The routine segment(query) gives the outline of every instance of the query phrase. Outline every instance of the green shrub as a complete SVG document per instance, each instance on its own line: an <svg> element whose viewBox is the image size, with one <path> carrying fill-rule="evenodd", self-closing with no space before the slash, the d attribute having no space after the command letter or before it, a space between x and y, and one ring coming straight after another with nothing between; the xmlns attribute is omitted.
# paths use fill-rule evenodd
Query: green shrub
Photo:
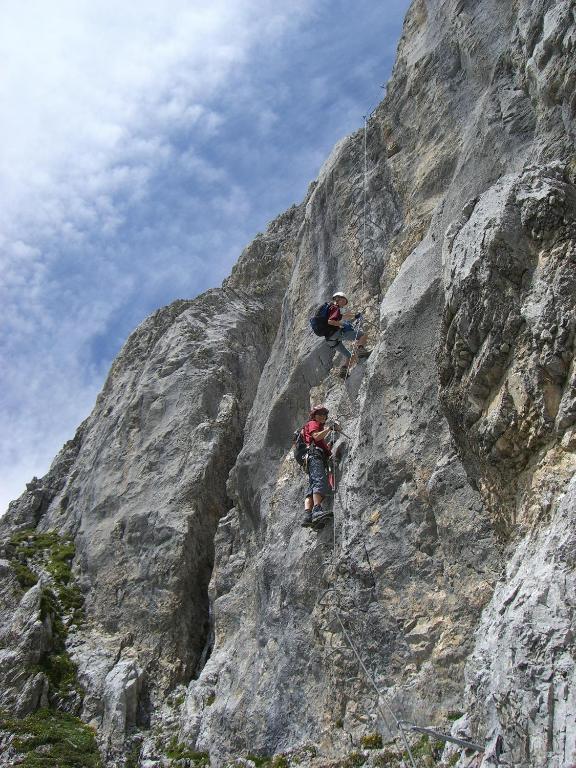
<svg viewBox="0 0 576 768"><path fill-rule="evenodd" d="M176 738L173 738L170 743L166 751L166 756L173 760L179 760L186 759L191 761L199 768L210 764L208 752L198 752L193 750L187 745L178 742Z"/></svg>
<svg viewBox="0 0 576 768"><path fill-rule="evenodd" d="M28 529L11 536L8 552L12 568L24 590L39 582L35 572L42 571L50 576L50 586L43 586L40 596L39 614L42 621L49 622L52 632L52 647L36 666L27 670L28 674L44 673L49 683L49 702L60 701L73 693L75 702L82 691L78 682L76 667L64 649L68 631L66 623L79 623L83 617L83 598L77 585L72 583L71 563L75 553L73 542L67 537L61 537L55 531L44 532ZM92 730L72 715L52 709L43 709L23 719L13 718L5 714L0 716L0 728L16 735L12 746L25 756L19 763L27 768L102 768Z"/></svg>
<svg viewBox="0 0 576 768"><path fill-rule="evenodd" d="M439 740L431 742L427 735L423 735L411 748L412 754L416 759L420 758L421 759L429 758L435 761L435 760L439 759L444 747L444 742ZM403 756L406 761L408 757L407 752L404 752Z"/></svg>
<svg viewBox="0 0 576 768"><path fill-rule="evenodd" d="M64 585L68 584L72 576L71 568L69 564L60 560L50 559L46 565L46 569L50 574L56 583L60 585Z"/></svg>
<svg viewBox="0 0 576 768"><path fill-rule="evenodd" d="M264 768L270 765L273 759L269 756L263 756L252 754L247 754L246 759L251 761L255 764L256 768Z"/></svg>
<svg viewBox="0 0 576 768"><path fill-rule="evenodd" d="M67 631L62 620L62 613L59 600L53 591L48 588L43 588L40 600L40 615L42 622L49 618L51 623L54 649L57 651L63 650L65 640L67 635Z"/></svg>
<svg viewBox="0 0 576 768"><path fill-rule="evenodd" d="M21 587L26 591L36 584L38 581L38 577L32 572L28 566L18 560L11 560L11 567Z"/></svg>
<svg viewBox="0 0 576 768"><path fill-rule="evenodd" d="M65 613L70 614L74 617L78 613L83 616L83 612L84 598L78 586L69 584L59 587L57 591L59 600Z"/></svg>
<svg viewBox="0 0 576 768"><path fill-rule="evenodd" d="M136 741L131 746L127 756L125 764L125 768L138 768L138 766L141 748L141 741Z"/></svg>
<svg viewBox="0 0 576 768"><path fill-rule="evenodd" d="M77 668L67 653L61 653L46 656L39 666L45 674L53 688L63 693L67 693L72 689L78 689Z"/></svg>
<svg viewBox="0 0 576 768"><path fill-rule="evenodd" d="M75 553L73 541L68 537L60 537L55 531L39 532L32 529L27 529L12 536L9 543L14 553L10 556L12 568L22 588L26 590L38 582L35 571L42 569L51 576L54 591L60 603L59 615L65 614L70 616L72 623L79 625L83 619L83 597L77 585L71 584L72 578L71 564Z"/></svg>
<svg viewBox="0 0 576 768"><path fill-rule="evenodd" d="M78 719L68 714L49 709L42 709L22 719L0 716L0 728L16 735L13 744L16 751L25 757L19 764L27 768L103 768L97 748L93 730Z"/></svg>
<svg viewBox="0 0 576 768"><path fill-rule="evenodd" d="M39 532L35 529L26 529L17 533L12 536L9 543L16 548L16 554L31 557L43 552L60 543L61 539L57 533L53 531L45 532Z"/></svg>
<svg viewBox="0 0 576 768"><path fill-rule="evenodd" d="M380 753L373 758L372 765L376 768L397 768L400 764L399 754L387 749L386 751Z"/></svg>
<svg viewBox="0 0 576 768"><path fill-rule="evenodd" d="M378 733L372 733L364 736L361 740L361 744L364 749L381 749L383 745L382 736Z"/></svg>
<svg viewBox="0 0 576 768"><path fill-rule="evenodd" d="M343 768L360 768L366 761L366 757L359 752L351 752L345 759L342 764Z"/></svg>

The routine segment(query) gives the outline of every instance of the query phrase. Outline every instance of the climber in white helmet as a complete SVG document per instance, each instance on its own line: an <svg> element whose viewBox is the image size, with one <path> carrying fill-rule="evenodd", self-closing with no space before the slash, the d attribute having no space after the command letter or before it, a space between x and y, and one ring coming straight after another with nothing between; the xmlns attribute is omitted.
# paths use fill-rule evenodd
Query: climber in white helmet
<svg viewBox="0 0 576 768"><path fill-rule="evenodd" d="M360 320L362 313L342 312L343 308L348 304L348 298L343 292L337 291L333 295L328 311L327 324L330 330L326 337L326 342L346 359L347 363L339 367L338 374L341 378L345 378L350 370L357 362L358 358L366 358L370 355L370 351L366 349L367 337L361 326L355 329L350 320ZM341 342L345 341L352 342L352 352Z"/></svg>

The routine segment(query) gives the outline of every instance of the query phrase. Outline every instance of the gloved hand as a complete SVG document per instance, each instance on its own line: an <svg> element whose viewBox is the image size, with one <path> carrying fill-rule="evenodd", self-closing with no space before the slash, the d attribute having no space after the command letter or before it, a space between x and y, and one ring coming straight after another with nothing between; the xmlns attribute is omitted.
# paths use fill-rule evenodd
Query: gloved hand
<svg viewBox="0 0 576 768"><path fill-rule="evenodd" d="M363 313L359 312L355 314L354 319L355 320L357 320L361 318L362 314Z"/></svg>

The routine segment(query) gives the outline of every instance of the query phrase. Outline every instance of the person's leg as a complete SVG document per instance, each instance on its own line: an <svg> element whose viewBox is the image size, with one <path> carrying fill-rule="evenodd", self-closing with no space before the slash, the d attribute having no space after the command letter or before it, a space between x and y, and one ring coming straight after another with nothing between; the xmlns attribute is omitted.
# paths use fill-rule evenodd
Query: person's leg
<svg viewBox="0 0 576 768"><path fill-rule="evenodd" d="M349 361L352 356L352 354L346 346L342 343L340 343L337 349L340 355L340 359L341 363L338 370L338 376L343 378L347 375L349 368Z"/></svg>
<svg viewBox="0 0 576 768"><path fill-rule="evenodd" d="M310 462L308 461L309 484L307 492L305 499L304 508L304 513L301 519L300 525L303 527L307 527L311 526L312 522L312 514L314 502L313 501L313 495L312 484L310 476Z"/></svg>
<svg viewBox="0 0 576 768"><path fill-rule="evenodd" d="M308 468L309 468L310 488L314 505L313 509L321 508L322 501L325 498L329 491L325 461L322 452L318 450L309 457Z"/></svg>
<svg viewBox="0 0 576 768"><path fill-rule="evenodd" d="M359 329L350 328L342 332L342 338L351 343L352 351L348 354L347 369L349 372L356 364L358 360L357 351L357 344L362 330Z"/></svg>
<svg viewBox="0 0 576 768"><path fill-rule="evenodd" d="M357 363L359 358L366 358L370 353L365 350L365 345L367 342L367 336L361 327L357 329L349 329L342 332L342 338L353 343L352 351L348 365L348 370L351 370Z"/></svg>
<svg viewBox="0 0 576 768"><path fill-rule="evenodd" d="M322 502L329 491L329 485L327 475L327 470L324 458L320 455L311 456L312 461L311 464L310 477L313 490L313 494L314 506L312 512L312 527L323 527L327 518L332 514L322 507Z"/></svg>
<svg viewBox="0 0 576 768"><path fill-rule="evenodd" d="M368 342L368 337L364 333L358 341L357 354L359 358L364 359L370 356L371 351L366 349L366 346Z"/></svg>
<svg viewBox="0 0 576 768"><path fill-rule="evenodd" d="M343 343L342 345L343 332L341 328L326 340L329 347L335 350L337 356L340 363L336 374L341 377L345 377L348 369L348 361L351 356L351 353Z"/></svg>

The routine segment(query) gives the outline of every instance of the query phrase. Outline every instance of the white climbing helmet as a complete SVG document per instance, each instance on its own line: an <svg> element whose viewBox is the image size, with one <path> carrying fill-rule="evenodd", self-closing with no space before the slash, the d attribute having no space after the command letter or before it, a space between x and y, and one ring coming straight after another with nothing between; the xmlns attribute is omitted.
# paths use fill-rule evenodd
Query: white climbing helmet
<svg viewBox="0 0 576 768"><path fill-rule="evenodd" d="M332 298L334 299L341 298L345 299L346 303L348 303L348 300L347 295L340 291L338 291L334 293Z"/></svg>

